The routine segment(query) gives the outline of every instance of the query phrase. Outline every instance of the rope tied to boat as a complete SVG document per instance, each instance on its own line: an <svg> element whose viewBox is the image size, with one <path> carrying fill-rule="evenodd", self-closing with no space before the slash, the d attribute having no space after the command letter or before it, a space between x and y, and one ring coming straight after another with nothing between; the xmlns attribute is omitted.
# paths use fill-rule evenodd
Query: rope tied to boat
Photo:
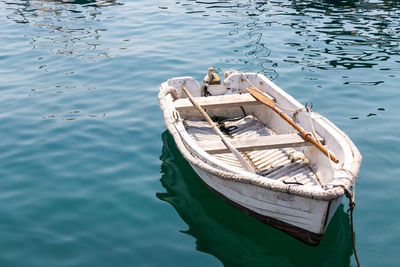
<svg viewBox="0 0 400 267"><path fill-rule="evenodd" d="M336 187L342 187L344 191L346 197L348 198L349 202L349 210L348 208L347 212L351 211L349 212L353 211L356 205L355 200L355 183L353 183L353 192L345 187L346 186L340 185L336 185Z"/></svg>
<svg viewBox="0 0 400 267"><path fill-rule="evenodd" d="M304 107L302 107L293 111L291 112L293 112L292 117L292 118L295 122L297 119L297 114L306 108ZM283 108L282 106L281 108Z"/></svg>
<svg viewBox="0 0 400 267"><path fill-rule="evenodd" d="M351 232L352 242L354 254L358 267L360 267L361 266L359 261L357 252L356 248L354 228L353 216L353 212L356 205L355 200L355 178L352 186L353 190L353 192L352 192L344 186L342 185L335 185L335 187L342 187L344 191L346 197L348 198L349 202L349 209L346 211L350 213L350 220Z"/></svg>

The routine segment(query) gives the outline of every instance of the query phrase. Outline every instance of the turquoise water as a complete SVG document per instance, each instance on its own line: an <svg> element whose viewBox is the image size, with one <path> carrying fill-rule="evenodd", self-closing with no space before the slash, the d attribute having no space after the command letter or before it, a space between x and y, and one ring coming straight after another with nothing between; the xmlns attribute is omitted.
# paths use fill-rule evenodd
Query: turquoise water
<svg viewBox="0 0 400 267"><path fill-rule="evenodd" d="M209 66L214 66L221 73L228 68L263 73L303 103L313 101L314 110L326 116L350 136L364 156L356 188L355 230L359 257L363 266L398 266L400 259L400 223L398 150L400 146L399 85L400 71L400 7L398 1L195 1L86 1L0 1L0 266L319 266L355 266L346 201L339 207L319 247L310 247L234 209L209 191L179 154L165 128L157 100L158 85L170 77L188 75L201 80Z"/></svg>

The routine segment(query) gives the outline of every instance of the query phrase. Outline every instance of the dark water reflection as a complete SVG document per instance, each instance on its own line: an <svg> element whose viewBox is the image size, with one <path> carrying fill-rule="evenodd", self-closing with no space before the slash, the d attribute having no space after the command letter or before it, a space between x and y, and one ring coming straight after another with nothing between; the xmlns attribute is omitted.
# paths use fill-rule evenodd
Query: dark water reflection
<svg viewBox="0 0 400 267"><path fill-rule="evenodd" d="M171 204L189 227L181 232L193 236L196 240L196 248L201 251L209 253L215 256L226 266L272 266L292 264L296 266L309 266L311 257L314 266L349 266L352 249L348 215L343 211L343 205L340 206L331 222L320 246L316 247L310 247L279 231L261 223L232 207L216 196L206 187L180 154L176 147L172 137L168 132L162 133L163 147L161 158L162 162L161 168L163 175L160 181L167 192L156 193L158 198Z"/></svg>

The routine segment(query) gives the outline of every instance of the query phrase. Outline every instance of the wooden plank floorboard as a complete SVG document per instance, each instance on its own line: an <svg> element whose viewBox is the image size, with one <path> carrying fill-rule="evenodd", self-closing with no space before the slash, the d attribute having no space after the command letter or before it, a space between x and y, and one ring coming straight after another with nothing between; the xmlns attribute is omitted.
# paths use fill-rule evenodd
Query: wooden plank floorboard
<svg viewBox="0 0 400 267"><path fill-rule="evenodd" d="M218 107L219 108L228 107L232 107L246 105L259 105L263 103L261 103L248 93L240 94L222 95L218 96L198 97L196 99L200 105L205 109ZM195 108L188 98L181 98L174 101L175 108L179 111L183 111L188 110L195 109Z"/></svg>
<svg viewBox="0 0 400 267"><path fill-rule="evenodd" d="M312 145L311 143L306 141L298 134L287 134L283 135L261 136L254 138L248 138L232 139L230 140L232 144L238 151L243 152L259 150L265 150L283 148L294 147L298 147ZM229 151L223 143L218 140L213 141L201 141L197 144L208 153L210 154L229 153ZM324 141L321 138L320 141Z"/></svg>
<svg viewBox="0 0 400 267"><path fill-rule="evenodd" d="M230 141L235 144L242 144L244 151L254 146L258 148L251 151L246 151L248 157L258 169L258 174L268 178L289 182L294 182L293 177L297 177L296 180L307 186L320 185L319 180L308 165L301 160L292 161L291 156L296 150L291 147L268 149L268 141L281 140L281 146L286 142L285 147L290 139L299 145L306 142L301 137L296 134L290 134L288 139L281 135L277 135L252 116L250 115L237 121L225 122L226 127L233 125L237 126L235 133L231 135ZM232 166L240 168L240 164L231 152L227 150L210 126L204 121L185 121L186 129L200 147L207 149L207 147L215 148L215 144L225 153L213 154L214 157ZM321 137L319 141L323 141ZM260 145L265 147L257 147ZM287 140L282 141L282 138Z"/></svg>

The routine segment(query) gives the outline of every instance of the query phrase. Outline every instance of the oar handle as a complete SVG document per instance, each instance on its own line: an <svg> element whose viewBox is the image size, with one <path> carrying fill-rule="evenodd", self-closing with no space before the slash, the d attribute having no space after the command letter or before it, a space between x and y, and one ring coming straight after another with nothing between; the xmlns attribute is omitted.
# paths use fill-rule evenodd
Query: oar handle
<svg viewBox="0 0 400 267"><path fill-rule="evenodd" d="M303 129L298 125L288 116L280 110L275 106L271 107L271 108L283 118L293 127L298 131L305 140L310 142L314 145L322 152L327 156L333 161L337 164L339 162L337 158L331 153L314 138L313 138L311 134Z"/></svg>
<svg viewBox="0 0 400 267"><path fill-rule="evenodd" d="M323 146L312 137L310 133L307 133L305 137L303 138L308 141L309 141L315 145L318 149L331 159L333 162L337 163L340 161L331 153Z"/></svg>

